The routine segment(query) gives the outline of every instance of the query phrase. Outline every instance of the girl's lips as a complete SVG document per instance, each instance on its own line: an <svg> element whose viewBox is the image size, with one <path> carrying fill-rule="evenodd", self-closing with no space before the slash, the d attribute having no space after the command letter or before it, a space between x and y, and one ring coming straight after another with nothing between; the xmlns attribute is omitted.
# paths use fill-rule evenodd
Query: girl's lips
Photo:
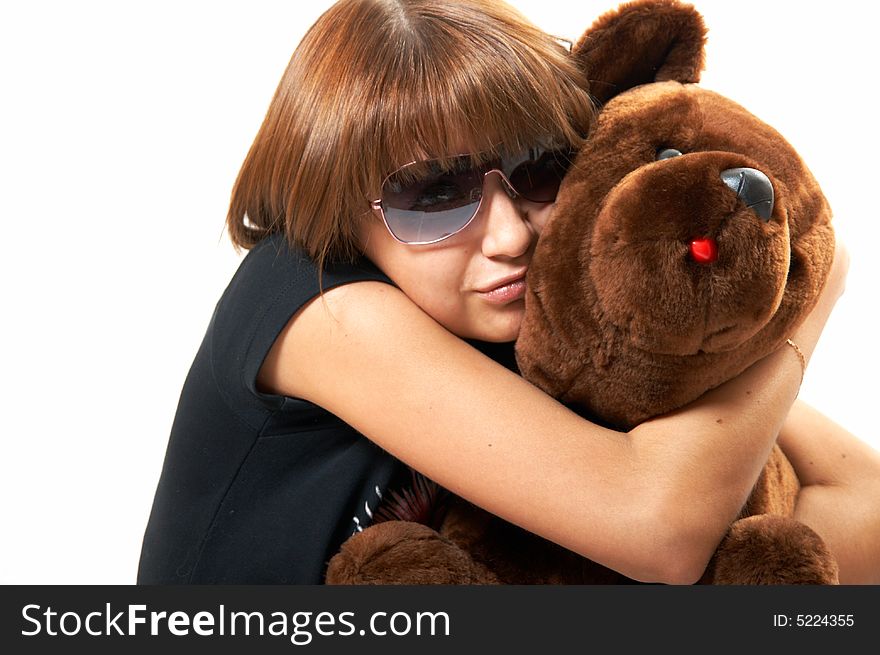
<svg viewBox="0 0 880 655"><path fill-rule="evenodd" d="M525 275L506 282L490 290L478 292L481 297L490 302L500 304L505 304L524 297L526 288Z"/></svg>

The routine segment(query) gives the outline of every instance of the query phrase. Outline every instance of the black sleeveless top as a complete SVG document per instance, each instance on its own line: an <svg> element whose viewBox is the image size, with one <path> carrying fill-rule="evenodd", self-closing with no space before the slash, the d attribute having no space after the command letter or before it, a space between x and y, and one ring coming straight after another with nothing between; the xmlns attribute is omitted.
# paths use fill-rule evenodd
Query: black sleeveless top
<svg viewBox="0 0 880 655"><path fill-rule="evenodd" d="M259 243L247 254L218 303L183 388L144 539L137 578L139 584L322 584L327 563L347 538L370 524L373 512L387 488L405 485L410 479L408 467L335 416L308 401L263 393L256 389L256 374L277 336L297 310L319 293L318 272L313 262L301 252L290 248L282 235L272 235ZM362 280L391 281L365 258L353 264L326 266L322 278L323 289ZM511 345L470 343L511 368L514 354Z"/></svg>
<svg viewBox="0 0 880 655"><path fill-rule="evenodd" d="M318 271L310 259L288 246L282 235L274 235L261 241L247 254L218 303L182 391L143 544L137 580L139 584L218 584L321 583L327 561L353 532L369 523L371 511L394 476L405 469L404 465L330 413L306 401L259 392L256 388L256 375L273 342L295 312L319 293ZM391 281L365 259L354 264L330 266L323 272L323 289L360 280Z"/></svg>

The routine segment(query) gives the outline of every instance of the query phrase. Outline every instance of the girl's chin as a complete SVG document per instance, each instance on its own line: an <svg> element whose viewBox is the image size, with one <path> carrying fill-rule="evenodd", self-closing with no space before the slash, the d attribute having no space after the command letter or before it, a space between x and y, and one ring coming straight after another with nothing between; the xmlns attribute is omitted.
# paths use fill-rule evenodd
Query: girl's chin
<svg viewBox="0 0 880 655"><path fill-rule="evenodd" d="M498 312L480 323L477 330L478 336L472 337L482 341L500 343L514 341L518 336L524 313L524 305L520 302L517 307L506 306L504 312Z"/></svg>

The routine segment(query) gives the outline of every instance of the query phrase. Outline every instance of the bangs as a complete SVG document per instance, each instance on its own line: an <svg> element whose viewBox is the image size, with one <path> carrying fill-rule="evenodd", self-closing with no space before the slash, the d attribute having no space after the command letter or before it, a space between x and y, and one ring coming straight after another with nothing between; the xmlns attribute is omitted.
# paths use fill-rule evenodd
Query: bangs
<svg viewBox="0 0 880 655"><path fill-rule="evenodd" d="M565 48L557 40L529 26L519 41L510 38L510 32L490 29L466 31L445 28L444 22L419 26L427 38L392 44L397 52L388 52L381 58L394 63L382 73L364 124L365 167L360 181L362 195L378 199L382 181L388 174L413 161L436 157L444 167L456 155L469 154L474 165L537 146L550 149L579 148L593 118L593 106L580 70L573 65Z"/></svg>

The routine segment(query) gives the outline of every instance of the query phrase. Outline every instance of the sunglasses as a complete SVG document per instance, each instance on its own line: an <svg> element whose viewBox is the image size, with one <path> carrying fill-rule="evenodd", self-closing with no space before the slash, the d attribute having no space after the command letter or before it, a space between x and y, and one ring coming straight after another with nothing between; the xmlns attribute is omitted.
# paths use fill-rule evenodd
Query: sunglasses
<svg viewBox="0 0 880 655"><path fill-rule="evenodd" d="M573 154L571 150L550 150L532 148L513 156L493 160L474 166L472 155L464 154L442 159L431 159L408 163L387 176L383 182L380 199L371 201L372 208L379 211L388 230L398 242L413 245L433 244L448 238L467 227L479 211L483 195L484 181L489 174L496 173L500 175L511 198L519 196L534 203L549 203L554 201Z"/></svg>

